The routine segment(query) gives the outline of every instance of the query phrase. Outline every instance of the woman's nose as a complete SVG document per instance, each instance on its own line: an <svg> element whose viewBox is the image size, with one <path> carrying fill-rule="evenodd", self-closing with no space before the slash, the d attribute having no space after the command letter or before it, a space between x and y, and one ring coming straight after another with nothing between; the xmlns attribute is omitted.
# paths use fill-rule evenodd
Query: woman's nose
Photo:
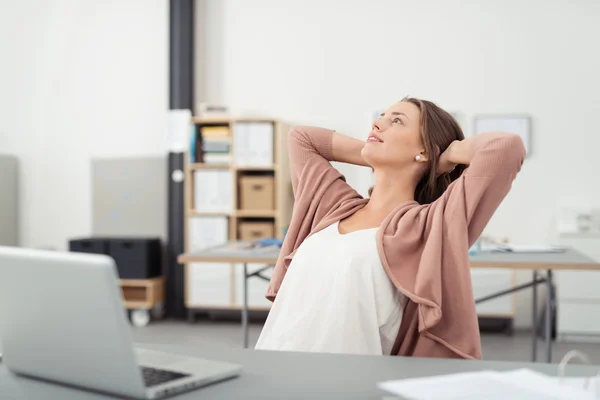
<svg viewBox="0 0 600 400"><path fill-rule="evenodd" d="M381 131L381 125L380 120L374 120L372 124L372 130L377 131L377 132Z"/></svg>

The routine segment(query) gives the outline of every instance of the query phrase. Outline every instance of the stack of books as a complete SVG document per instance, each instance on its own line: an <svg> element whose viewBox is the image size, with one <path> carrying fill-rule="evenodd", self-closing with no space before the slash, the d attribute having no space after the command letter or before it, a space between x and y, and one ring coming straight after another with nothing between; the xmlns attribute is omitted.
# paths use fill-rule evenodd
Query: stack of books
<svg viewBox="0 0 600 400"><path fill-rule="evenodd" d="M232 163L231 152L232 139L231 136L229 126L203 126L201 129L202 151L202 162L209 164L224 164L228 165Z"/></svg>

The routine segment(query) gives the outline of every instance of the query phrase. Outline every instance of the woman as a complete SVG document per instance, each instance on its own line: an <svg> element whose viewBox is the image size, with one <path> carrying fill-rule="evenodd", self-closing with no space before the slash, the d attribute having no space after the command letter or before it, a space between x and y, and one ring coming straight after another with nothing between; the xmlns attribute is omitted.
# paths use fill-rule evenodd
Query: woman
<svg viewBox="0 0 600 400"><path fill-rule="evenodd" d="M525 150L520 137L507 133L485 133L466 139L453 117L430 101L406 98L391 107L376 120L365 142L323 128L297 127L291 131L289 144L292 182L295 198L294 213L266 296L274 302L255 349L340 353L399 355L481 359L479 332L470 278L468 251L508 192L524 160ZM376 182L369 199L364 199L346 183L343 176L331 166L330 160L371 167L375 170Z"/></svg>

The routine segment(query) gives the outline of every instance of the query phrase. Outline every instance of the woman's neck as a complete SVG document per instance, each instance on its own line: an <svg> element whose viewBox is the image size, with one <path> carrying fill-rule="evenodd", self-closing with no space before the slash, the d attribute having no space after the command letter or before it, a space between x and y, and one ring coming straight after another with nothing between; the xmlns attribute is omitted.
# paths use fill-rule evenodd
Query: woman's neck
<svg viewBox="0 0 600 400"><path fill-rule="evenodd" d="M409 201L414 200L414 195L417 183L411 175L402 173L398 171L388 172L379 170L376 174L376 182L368 203L365 207L365 211L374 212L378 214L387 215L393 211L399 204Z"/></svg>

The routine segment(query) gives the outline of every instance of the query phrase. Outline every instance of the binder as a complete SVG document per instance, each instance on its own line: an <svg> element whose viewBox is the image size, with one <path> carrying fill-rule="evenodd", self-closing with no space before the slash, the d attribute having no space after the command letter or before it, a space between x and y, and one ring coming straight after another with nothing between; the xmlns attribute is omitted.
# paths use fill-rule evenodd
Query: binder
<svg viewBox="0 0 600 400"><path fill-rule="evenodd" d="M273 138L274 140L274 127L273 123L267 122L240 122L235 124L233 128L235 165L245 167L271 167L274 163Z"/></svg>
<svg viewBox="0 0 600 400"><path fill-rule="evenodd" d="M196 212L215 213L229 213L233 212L233 187L232 183L233 179L231 170L199 170L194 172L194 208Z"/></svg>

